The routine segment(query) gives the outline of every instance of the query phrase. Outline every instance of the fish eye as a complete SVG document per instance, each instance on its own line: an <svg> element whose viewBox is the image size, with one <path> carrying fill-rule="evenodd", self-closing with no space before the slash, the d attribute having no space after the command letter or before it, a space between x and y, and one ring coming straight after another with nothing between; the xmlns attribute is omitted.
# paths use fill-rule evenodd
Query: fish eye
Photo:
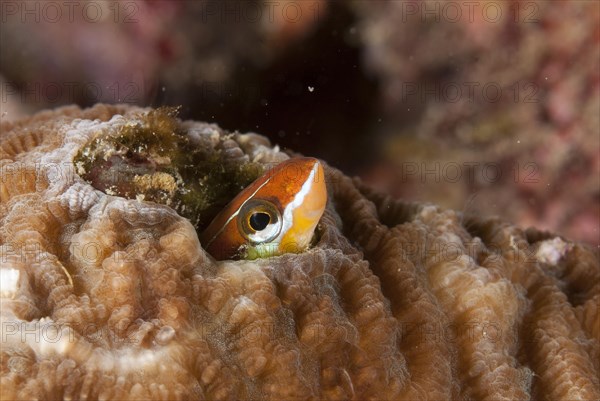
<svg viewBox="0 0 600 401"><path fill-rule="evenodd" d="M257 244L271 241L278 236L281 230L282 224L281 214L275 205L269 201L256 199L247 201L240 210L238 222L239 229L242 236L253 244Z"/></svg>
<svg viewBox="0 0 600 401"><path fill-rule="evenodd" d="M270 214L268 214L264 212L257 212L252 214L251 214L249 218L249 226L256 231L261 231L265 229L268 225L271 219L269 215Z"/></svg>

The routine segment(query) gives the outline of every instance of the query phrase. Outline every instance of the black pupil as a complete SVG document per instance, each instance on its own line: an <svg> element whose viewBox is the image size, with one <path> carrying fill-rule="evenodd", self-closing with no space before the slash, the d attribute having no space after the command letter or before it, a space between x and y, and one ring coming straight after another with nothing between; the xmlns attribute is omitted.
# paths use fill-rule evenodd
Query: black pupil
<svg viewBox="0 0 600 401"><path fill-rule="evenodd" d="M251 215L249 221L251 228L257 231L261 231L261 230L265 229L270 222L270 216L266 213L262 212L258 212Z"/></svg>

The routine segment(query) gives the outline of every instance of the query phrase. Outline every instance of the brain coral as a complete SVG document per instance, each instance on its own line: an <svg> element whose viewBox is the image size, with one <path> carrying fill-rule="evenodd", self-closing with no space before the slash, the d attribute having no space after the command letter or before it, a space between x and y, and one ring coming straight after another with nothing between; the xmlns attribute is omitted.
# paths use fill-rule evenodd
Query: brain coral
<svg viewBox="0 0 600 401"><path fill-rule="evenodd" d="M597 252L558 236L531 229L523 230L498 219L464 215L428 204L408 204L376 193L331 167L326 167L330 202L317 230L317 244L305 253L256 260L215 262L199 244L197 226L166 205L101 192L81 177L74 158L95 139L106 138L147 117L146 110L131 107L98 105L86 110L70 107L41 113L22 121L2 124L1 160L1 329L1 400L46 399L266 400L567 399L598 399L600 363L600 266ZM176 128L207 152L240 162L266 164L288 158L257 134L229 134L210 124L177 121Z"/></svg>

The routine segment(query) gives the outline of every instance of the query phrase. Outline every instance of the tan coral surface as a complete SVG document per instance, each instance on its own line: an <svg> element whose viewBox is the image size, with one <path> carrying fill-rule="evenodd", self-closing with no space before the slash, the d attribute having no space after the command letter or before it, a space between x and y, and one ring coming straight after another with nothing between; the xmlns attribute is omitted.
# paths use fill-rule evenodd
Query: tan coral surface
<svg viewBox="0 0 600 401"><path fill-rule="evenodd" d="M596 252L556 235L514 227L495 218L471 217L430 205L405 203L377 194L332 168L327 167L330 204L318 228L318 243L305 253L252 261L215 261L202 249L193 225L167 206L109 195L93 188L78 175L72 161L78 151L98 135L108 135L138 118L143 110L124 106L98 106L84 111L74 107L40 113L26 120L1 125L1 310L0 399L5 400L45 399L268 400L448 400L600 399L600 264ZM287 158L258 135L236 135L237 150L230 153L251 162L266 163ZM180 123L190 136L205 137L217 149L227 135L216 126L194 122Z"/></svg>

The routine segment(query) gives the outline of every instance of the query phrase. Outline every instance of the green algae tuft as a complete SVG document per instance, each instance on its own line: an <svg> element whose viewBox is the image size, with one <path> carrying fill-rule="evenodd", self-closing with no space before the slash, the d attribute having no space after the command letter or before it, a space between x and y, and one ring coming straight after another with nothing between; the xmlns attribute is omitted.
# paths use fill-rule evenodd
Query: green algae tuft
<svg viewBox="0 0 600 401"><path fill-rule="evenodd" d="M202 230L218 212L238 193L263 173L263 168L259 163L226 160L223 149L193 142L182 127L178 115L179 107L161 107L131 118L112 135L101 134L79 151L74 160L79 175L95 187L109 195L159 203L172 207L181 215L189 219L198 231ZM233 135L218 138L220 142L230 139Z"/></svg>

